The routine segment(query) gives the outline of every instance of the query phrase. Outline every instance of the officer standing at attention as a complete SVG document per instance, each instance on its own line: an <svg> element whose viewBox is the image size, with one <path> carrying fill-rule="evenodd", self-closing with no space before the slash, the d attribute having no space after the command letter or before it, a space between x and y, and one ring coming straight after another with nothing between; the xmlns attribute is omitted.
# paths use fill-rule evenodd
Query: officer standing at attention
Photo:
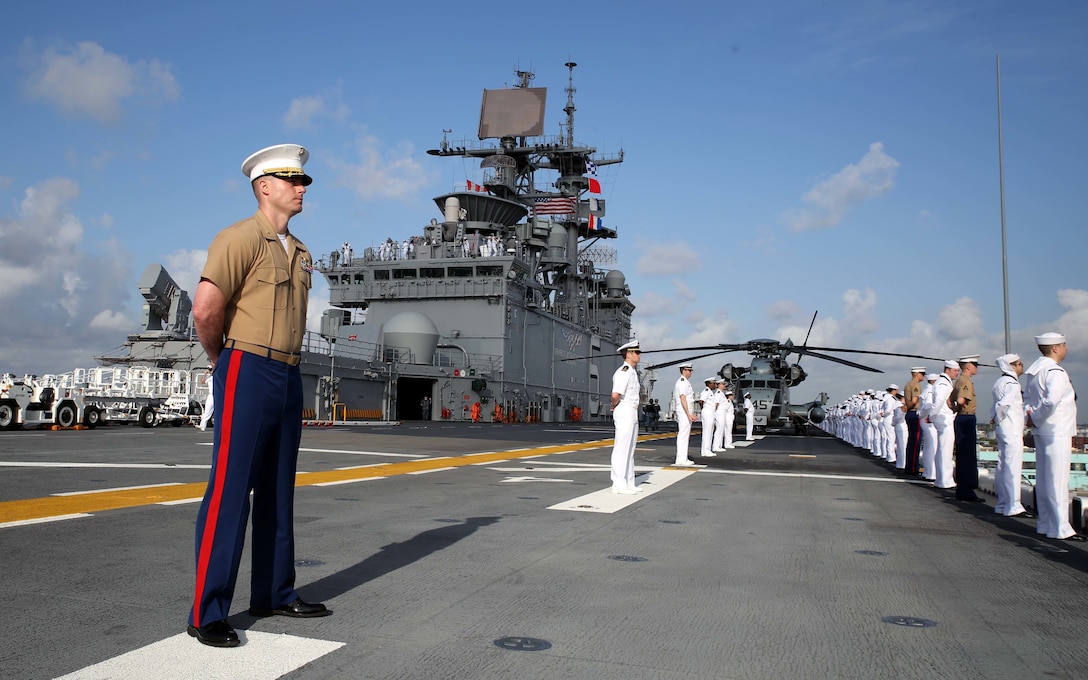
<svg viewBox="0 0 1088 680"><path fill-rule="evenodd" d="M954 384L960 373L959 362L946 359L943 371L934 383L929 416L937 431L937 448L935 458L935 480L934 485L938 488L949 489L955 486L952 467L955 434L954 429L954 413L950 405Z"/></svg>
<svg viewBox="0 0 1088 680"><path fill-rule="evenodd" d="M193 302L194 326L212 365L215 430L210 479L196 519L196 588L187 631L204 644L219 647L237 647L240 639L227 621L241 558L252 491L252 570L249 613L253 616L317 617L332 613L323 605L304 602L294 588L293 494L302 423L303 393L299 365L313 267L310 252L288 229L288 220L303 210L303 197L312 180L303 170L309 154L302 146L287 144L265 148L246 159L241 170L250 179L258 207L256 214L219 232L211 244Z"/></svg>
<svg viewBox="0 0 1088 680"><path fill-rule="evenodd" d="M713 457L717 455L711 450L716 422L715 418L718 405L718 394L715 389L716 378L712 376L705 379L705 387L700 396L700 400L702 404L700 413L702 424L700 457Z"/></svg>
<svg viewBox="0 0 1088 680"><path fill-rule="evenodd" d="M743 407L746 421L746 441L754 441L755 439L753 435L754 431L754 423L755 413L754 406L751 400L751 394L747 391L744 395Z"/></svg>
<svg viewBox="0 0 1088 680"><path fill-rule="evenodd" d="M926 382L919 396L919 426L922 441L920 445L919 466L919 474L930 481L936 481L935 460L937 445L937 431L930 419L930 415L933 408L933 388L938 377L936 373L928 373L926 377Z"/></svg>
<svg viewBox="0 0 1088 680"><path fill-rule="evenodd" d="M998 458L995 476L995 490L998 500L995 506L995 512L1007 516L1031 518L1035 516L1025 509L1021 500L1021 480L1023 456L1023 433L1025 417L1022 393L1019 377L1024 371L1023 363L1017 354L1006 354L997 358L996 362L1001 374L996 380L992 390L991 424L993 424L997 444Z"/></svg>
<svg viewBox="0 0 1088 680"><path fill-rule="evenodd" d="M920 405L919 398L922 390L925 373L925 367L911 367L911 379L903 388L903 408L905 412L905 421L907 429L905 469L909 475L917 475L922 436L918 411Z"/></svg>
<svg viewBox="0 0 1088 680"><path fill-rule="evenodd" d="M726 393L727 380L723 378L719 378L716 383L717 387L716 395L718 403L715 412L714 434L712 444L712 452L717 453L725 452L725 438L726 416L727 409L732 411L732 405Z"/></svg>
<svg viewBox="0 0 1088 680"><path fill-rule="evenodd" d="M611 458L611 492L621 494L635 494L641 491L634 483L634 462L633 458L638 434L638 407L640 396L640 385L637 368L641 355L639 344L637 340L622 344L617 351L624 357L624 362L615 372L613 376L611 398L611 406L616 433Z"/></svg>
<svg viewBox="0 0 1088 680"><path fill-rule="evenodd" d="M693 464L689 457L688 452L691 424L696 418L693 410L694 404L694 392L690 382L690 378L693 368L691 362L679 365L680 376L674 387L674 409L678 425L677 450L675 464L679 465L688 466Z"/></svg>
<svg viewBox="0 0 1088 680"><path fill-rule="evenodd" d="M1028 375L1024 396L1027 424L1033 430L1036 452L1036 500L1038 515L1037 532L1052 538L1082 542L1087 539L1074 531L1069 520L1069 485L1072 439L1076 432L1077 415L1076 396L1067 372L1059 365L1067 355L1066 339L1064 335L1048 332L1034 338L1042 355L1024 372Z"/></svg>
<svg viewBox="0 0 1088 680"><path fill-rule="evenodd" d="M961 372L955 383L951 398L956 415L954 422L955 440L954 445L955 459L956 499L971 502L984 502L975 492L978 487L976 397L972 377L978 373L979 354L959 357L958 362Z"/></svg>

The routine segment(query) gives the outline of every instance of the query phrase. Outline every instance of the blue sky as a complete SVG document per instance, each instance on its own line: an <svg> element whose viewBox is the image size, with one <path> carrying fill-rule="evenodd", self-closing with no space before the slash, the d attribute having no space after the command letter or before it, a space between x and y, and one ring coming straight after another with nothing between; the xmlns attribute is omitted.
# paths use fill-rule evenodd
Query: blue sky
<svg viewBox="0 0 1088 680"><path fill-rule="evenodd" d="M0 176L0 371L46 373L93 365L92 356L118 346L140 323L138 280L146 266L159 261L191 292L213 234L254 209L239 163L256 149L289 140L309 147L314 183L292 228L315 252L328 252L347 240L356 248L414 234L439 214L431 198L481 174L477 164L426 156L452 127L451 139L474 139L481 91L513 83L516 68L536 71L535 86L549 87L546 133L557 134L565 99L566 61L575 60L576 138L608 154L624 149L626 162L601 169L608 224L619 229L616 267L625 272L636 302L635 327L644 348L775 338L802 340L813 311L820 310L810 343L947 357L979 352L989 359L1004 351L995 59L1001 54L1012 349L1034 359L1031 335L1054 328L1069 334L1074 383L1088 387L1088 283L1082 267L1088 248L1086 175L1088 88L1088 4L1075 1L697 3L667 2L510 4L508 14L435 2L388 3L374 9L361 3L24 3L7 10L0 31L0 88L6 157ZM803 362L811 377L794 395L805 400L826 389L836 400L855 390L904 382L911 360L872 360L890 375L874 376L809 359ZM697 378L744 356L699 361ZM675 372L661 371L656 396L667 399ZM325 290L316 290L311 319L324 309ZM996 374L991 369L976 380L986 393Z"/></svg>

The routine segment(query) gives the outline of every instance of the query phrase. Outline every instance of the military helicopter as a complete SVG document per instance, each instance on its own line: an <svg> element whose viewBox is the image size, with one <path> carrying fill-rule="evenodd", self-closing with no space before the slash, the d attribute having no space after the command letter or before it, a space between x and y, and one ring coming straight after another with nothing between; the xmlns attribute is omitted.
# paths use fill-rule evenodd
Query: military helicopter
<svg viewBox="0 0 1088 680"><path fill-rule="evenodd" d="M938 358L919 355L840 348L807 346L807 342L815 320L814 314L805 342L798 347L789 338L784 342L773 339L756 339L741 343L652 350L642 350L643 355L664 352L691 352L711 350L707 353L657 364L647 363L644 370L651 371L723 353L742 351L747 352L753 357L749 366L739 366L729 362L723 365L716 375L726 380L740 405L745 394L749 394L755 410L755 424L757 432L780 431L792 425L796 433L803 433L807 425L821 423L825 417L824 407L829 395L823 392L813 401L796 404L790 402L790 388L797 386L807 378L807 374L800 364L802 358L808 356L848 366L868 372L883 373L878 369L828 354L824 352L852 353L913 358L940 361ZM735 428L744 429L744 417L738 417L733 424ZM790 363L789 356L798 355L797 362ZM695 385L695 391L698 396L699 388Z"/></svg>

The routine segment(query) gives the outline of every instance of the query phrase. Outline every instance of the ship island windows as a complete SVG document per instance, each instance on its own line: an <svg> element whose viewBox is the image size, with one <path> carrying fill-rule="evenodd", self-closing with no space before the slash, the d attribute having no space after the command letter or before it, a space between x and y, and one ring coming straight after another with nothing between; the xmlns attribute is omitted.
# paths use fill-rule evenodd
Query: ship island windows
<svg viewBox="0 0 1088 680"><path fill-rule="evenodd" d="M423 268L420 268L419 272L420 278L444 278L445 274L444 268L440 267L427 267Z"/></svg>
<svg viewBox="0 0 1088 680"><path fill-rule="evenodd" d="M504 269L502 265L483 265L476 267L476 272L478 276L504 276Z"/></svg>
<svg viewBox="0 0 1088 680"><path fill-rule="evenodd" d="M393 279L417 279L417 269L394 269L393 272Z"/></svg>
<svg viewBox="0 0 1088 680"><path fill-rule="evenodd" d="M473 276L473 268L470 266L452 266L447 269L450 277L469 277Z"/></svg>
<svg viewBox="0 0 1088 680"><path fill-rule="evenodd" d="M390 280L390 270L374 270L374 280Z"/></svg>

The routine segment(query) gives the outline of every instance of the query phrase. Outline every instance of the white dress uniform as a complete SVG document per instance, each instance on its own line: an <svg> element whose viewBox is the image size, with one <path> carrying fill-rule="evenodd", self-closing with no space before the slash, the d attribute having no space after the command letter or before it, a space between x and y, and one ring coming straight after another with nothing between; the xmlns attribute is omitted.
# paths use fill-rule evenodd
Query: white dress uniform
<svg viewBox="0 0 1088 680"><path fill-rule="evenodd" d="M735 448L733 441L733 431L735 416L735 404L734 399L728 398L733 395L732 390L726 392L726 397L723 404L725 413L725 423L723 435L723 448L728 449Z"/></svg>
<svg viewBox="0 0 1088 680"><path fill-rule="evenodd" d="M746 437L746 441L754 441L754 425L755 413L754 406L748 394L744 395L743 408L745 415Z"/></svg>
<svg viewBox="0 0 1088 680"><path fill-rule="evenodd" d="M621 395L620 400L613 412L613 416L616 432L611 458L611 473L612 491L619 493L636 493L634 481L634 451L638 434L638 407L640 395L640 384L637 370L626 362L613 374L612 393ZM638 347L637 342L631 342L620 347L625 350L629 347Z"/></svg>
<svg viewBox="0 0 1088 680"><path fill-rule="evenodd" d="M1076 432L1077 411L1075 401L1075 393L1067 372L1052 358L1043 355L1024 372L1028 376L1024 397L1025 408L1031 419L1036 451L1036 502L1038 514L1037 532L1052 538L1065 539L1076 534L1069 520L1069 485L1072 439ZM1058 338L1064 343L1065 337L1049 333L1036 337L1036 344L1060 344L1052 341Z"/></svg>
<svg viewBox="0 0 1088 680"><path fill-rule="evenodd" d="M919 426L922 439L921 455L920 455L923 477L931 481L936 481L935 468L935 460L937 445L937 431L935 426L929 419L929 413L933 405L933 384L937 378L937 374L927 374L925 383L919 396Z"/></svg>
<svg viewBox="0 0 1088 680"><path fill-rule="evenodd" d="M902 407L902 402L896 398L893 416L893 427L895 434L895 464L896 468L901 470L906 469L906 452L908 436L908 427L906 423L906 414Z"/></svg>
<svg viewBox="0 0 1088 680"><path fill-rule="evenodd" d="M937 449L935 457L935 486L939 488L953 488L955 484L953 476L954 431L953 427L955 415L947 402L953 390L954 380L946 373L942 372L934 383L930 418L937 430ZM946 363L946 368L950 368L952 363L958 369L958 362L951 361Z"/></svg>
<svg viewBox="0 0 1088 680"><path fill-rule="evenodd" d="M691 465L692 462L688 456L689 441L691 428L691 423L688 413L693 413L694 403L694 392L690 382L682 375L677 381L674 387L674 409L678 425L676 465ZM687 412L681 402L681 397L686 398Z"/></svg>
<svg viewBox="0 0 1088 680"><path fill-rule="evenodd" d="M894 424L894 415L899 403L890 392L885 392L881 400L881 419L880 423L881 433L882 455L885 461L894 463L896 459L896 436Z"/></svg>
<svg viewBox="0 0 1088 680"><path fill-rule="evenodd" d="M1008 516L1017 515L1026 511L1021 500L1021 482L1023 455L1023 431L1025 422L1022 392L1018 377L1011 365L1011 361L1018 361L1019 357L1013 353L997 357L997 364L1002 373L995 382L992 391L993 404L991 408L991 419L994 424L998 453L998 459L995 477L995 490L998 500L995 506L996 513Z"/></svg>
<svg viewBox="0 0 1088 680"><path fill-rule="evenodd" d="M712 450L712 443L714 434L716 409L718 405L717 401L716 390L711 387L706 387L701 393L699 398L702 403L701 413L702 431L701 435L700 456L705 457L712 457L716 455Z"/></svg>
<svg viewBox="0 0 1088 680"><path fill-rule="evenodd" d="M726 450L724 446L726 433L726 403L730 400L726 398L726 392L723 388L719 386L714 394L715 405L714 410L714 446L709 449L716 454L720 454ZM717 383L720 385L724 383Z"/></svg>

